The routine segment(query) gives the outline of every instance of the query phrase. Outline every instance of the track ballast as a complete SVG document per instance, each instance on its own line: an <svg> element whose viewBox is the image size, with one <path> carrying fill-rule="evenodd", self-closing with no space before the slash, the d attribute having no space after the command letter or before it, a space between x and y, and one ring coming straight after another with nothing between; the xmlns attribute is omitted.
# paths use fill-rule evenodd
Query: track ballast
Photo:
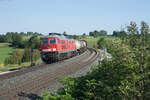
<svg viewBox="0 0 150 100"><path fill-rule="evenodd" d="M52 84L57 80L59 80L61 76L69 75L77 71L87 65L90 64L98 57L99 53L96 51L92 49L88 49L87 51L80 55L63 61L51 64L36 66L26 69L24 69L0 76L1 81L0 84L2 87L0 89L0 99L5 100L13 100L17 97L23 94L33 93L31 92L36 91L37 91L41 89L45 86L47 86ZM4 83L6 84L5 86L3 85ZM33 75L31 74L34 73Z"/></svg>

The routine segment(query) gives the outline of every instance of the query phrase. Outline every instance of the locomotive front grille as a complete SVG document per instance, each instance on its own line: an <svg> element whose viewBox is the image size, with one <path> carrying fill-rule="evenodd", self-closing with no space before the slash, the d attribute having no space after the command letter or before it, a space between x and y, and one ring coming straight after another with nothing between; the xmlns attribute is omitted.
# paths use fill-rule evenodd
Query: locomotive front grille
<svg viewBox="0 0 150 100"><path fill-rule="evenodd" d="M46 53L41 53L41 57L45 58L46 56L53 57L58 55L58 52L50 52Z"/></svg>

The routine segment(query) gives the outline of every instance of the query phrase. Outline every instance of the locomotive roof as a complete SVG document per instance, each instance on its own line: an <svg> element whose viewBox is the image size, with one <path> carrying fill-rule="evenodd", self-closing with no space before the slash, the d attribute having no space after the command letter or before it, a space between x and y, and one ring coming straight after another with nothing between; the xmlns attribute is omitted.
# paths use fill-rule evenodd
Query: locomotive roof
<svg viewBox="0 0 150 100"><path fill-rule="evenodd" d="M60 34L60 35L55 34L52 34L42 37L43 38L56 37L62 40L74 40L66 36Z"/></svg>

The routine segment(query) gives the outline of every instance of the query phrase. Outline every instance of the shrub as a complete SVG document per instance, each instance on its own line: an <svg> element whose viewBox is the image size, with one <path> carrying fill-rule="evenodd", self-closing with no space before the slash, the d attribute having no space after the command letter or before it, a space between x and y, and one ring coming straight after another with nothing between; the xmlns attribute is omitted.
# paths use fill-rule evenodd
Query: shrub
<svg viewBox="0 0 150 100"><path fill-rule="evenodd" d="M32 61L35 63L40 57L40 51L37 49L35 49L32 54Z"/></svg>
<svg viewBox="0 0 150 100"><path fill-rule="evenodd" d="M12 64L21 64L22 62L22 60L24 52L18 49L16 49L13 53L13 55L4 59L6 60L4 61L5 65Z"/></svg>
<svg viewBox="0 0 150 100"><path fill-rule="evenodd" d="M18 49L16 49L13 53L12 58L13 56L14 64L21 64L22 62L22 60L24 52Z"/></svg>
<svg viewBox="0 0 150 100"><path fill-rule="evenodd" d="M31 49L29 48L25 48L23 58L23 62L27 62L31 61Z"/></svg>

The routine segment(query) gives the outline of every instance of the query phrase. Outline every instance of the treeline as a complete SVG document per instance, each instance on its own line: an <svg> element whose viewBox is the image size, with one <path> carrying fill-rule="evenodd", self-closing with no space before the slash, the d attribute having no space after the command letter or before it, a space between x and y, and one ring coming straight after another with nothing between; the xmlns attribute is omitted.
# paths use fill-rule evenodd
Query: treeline
<svg viewBox="0 0 150 100"><path fill-rule="evenodd" d="M107 31L103 30L97 31L99 30L96 30L89 32L89 35L85 33L84 33L81 35L70 35L65 32L63 32L63 35L70 37L68 38L78 39L83 38L87 36L97 37L100 36L107 36Z"/></svg>
<svg viewBox="0 0 150 100"><path fill-rule="evenodd" d="M62 82L64 86L58 90L56 95L52 96L50 93L44 92L42 98L44 100L149 100L150 98L149 94L150 94L150 62L149 63L150 57L150 42L149 27L147 23L143 22L141 22L140 28L139 30L136 24L137 23L132 23L127 27L128 29L127 30L128 36L127 36L123 38L109 38L111 39L101 38L98 42L99 49L100 48L107 47L108 52L112 54L112 59L110 60L104 59L99 66L94 66L92 71L83 76L76 78L65 78Z"/></svg>
<svg viewBox="0 0 150 100"><path fill-rule="evenodd" d="M132 34L141 34L141 33L137 26L136 22L132 22L134 21L130 22L130 25L132 25L132 27L126 26L127 30L126 32L125 29L124 29L120 31L113 31L113 32L112 36L123 37L128 36ZM149 30L147 33L148 34L150 34ZM133 29L134 27L134 31ZM144 21L144 23L145 23L145 22Z"/></svg>
<svg viewBox="0 0 150 100"><path fill-rule="evenodd" d="M6 43L11 43L11 46L18 48L22 48L31 47L31 45L36 45L33 47L38 48L39 48L40 42L40 38L38 37L43 35L42 34L35 32L26 32L28 33L20 32L21 33L15 32L8 32L4 35L0 35L0 41L1 43L8 42Z"/></svg>
<svg viewBox="0 0 150 100"><path fill-rule="evenodd" d="M43 34L36 32L25 32L27 33L23 32L18 33L20 32L7 32L5 35L3 34L0 35L0 42L6 42L10 43L13 42L14 39L16 35L27 36L31 36L36 35L41 36Z"/></svg>
<svg viewBox="0 0 150 100"><path fill-rule="evenodd" d="M112 37L113 36L120 37L124 37L128 35L128 33L126 31L122 30L120 31L113 31Z"/></svg>
<svg viewBox="0 0 150 100"><path fill-rule="evenodd" d="M96 30L92 32L89 32L89 36L97 37L100 36L106 36L107 35L107 31L103 30L98 31ZM85 35L84 33L83 35Z"/></svg>

